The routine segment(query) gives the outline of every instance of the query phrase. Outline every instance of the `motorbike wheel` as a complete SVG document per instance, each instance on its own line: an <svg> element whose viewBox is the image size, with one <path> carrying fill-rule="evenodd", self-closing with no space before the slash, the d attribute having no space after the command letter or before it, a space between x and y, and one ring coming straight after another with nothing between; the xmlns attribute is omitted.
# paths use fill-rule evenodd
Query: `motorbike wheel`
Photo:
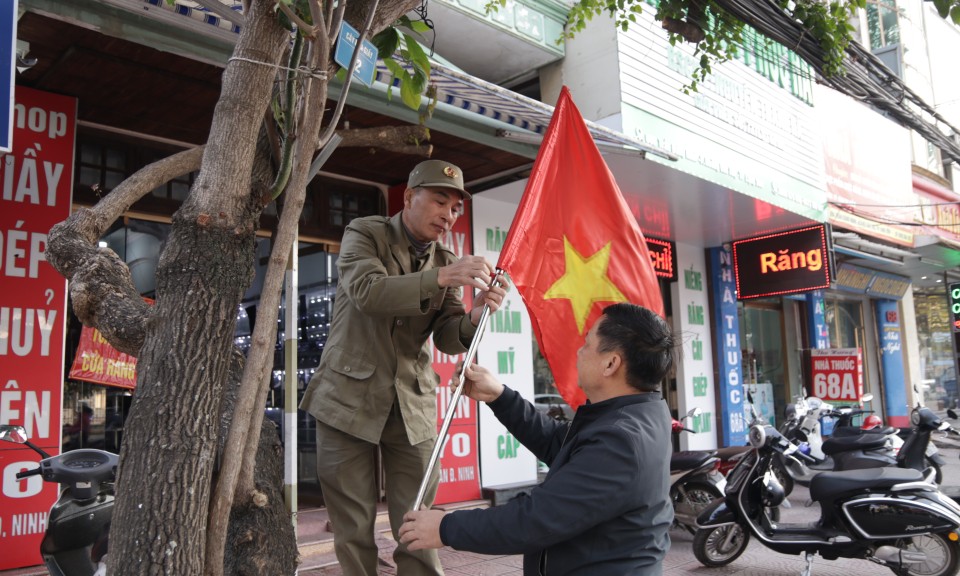
<svg viewBox="0 0 960 576"><path fill-rule="evenodd" d="M927 556L927 560L920 564L910 564L906 573L911 576L954 576L960 567L960 543L949 540L945 534L937 533L917 535L913 538L897 540L896 546L906 551L921 552ZM895 573L900 574L899 569L895 567L890 568Z"/></svg>
<svg viewBox="0 0 960 576"><path fill-rule="evenodd" d="M685 500L683 494L678 491L677 496L677 500L674 504L675 508L682 505L695 519L699 513L716 499L724 496L715 486L708 484L697 482L693 482L683 486L683 490L686 495ZM695 527L680 524L692 534L694 533Z"/></svg>
<svg viewBox="0 0 960 576"><path fill-rule="evenodd" d="M749 541L749 533L740 524L731 524L712 528L701 529L696 532L693 543L693 551L696 558L704 565L710 567L721 567L731 563L743 553Z"/></svg>
<svg viewBox="0 0 960 576"><path fill-rule="evenodd" d="M935 472L935 483L938 485L942 484L943 476L941 468L937 463L925 456L925 464L926 466L934 468Z"/></svg>

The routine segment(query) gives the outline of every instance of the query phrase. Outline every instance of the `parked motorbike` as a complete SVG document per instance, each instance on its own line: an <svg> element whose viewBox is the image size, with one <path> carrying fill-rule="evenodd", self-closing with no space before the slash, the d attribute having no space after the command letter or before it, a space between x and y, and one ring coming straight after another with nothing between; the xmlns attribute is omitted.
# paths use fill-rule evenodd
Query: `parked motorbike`
<svg viewBox="0 0 960 576"><path fill-rule="evenodd" d="M693 534L696 529L696 519L701 510L718 498L723 496L726 479L718 471L720 460L716 456L716 451L682 451L673 453L671 457L671 485L670 494L674 509L674 527L681 527ZM679 420L673 420L673 431L676 434L695 431L684 426L686 420L699 414L699 408L694 408Z"/></svg>
<svg viewBox="0 0 960 576"><path fill-rule="evenodd" d="M718 471L725 477L748 455L752 448L748 444L743 446L731 446L717 449L716 455L720 460ZM794 483L781 461L775 459L770 462L771 470L784 489L785 497L793 491ZM746 398L750 409L751 419L747 426L766 425L767 421L759 416L755 408L752 392L746 391ZM779 510L775 509L770 512L775 518L779 518ZM790 507L789 501L785 501L783 506Z"/></svg>
<svg viewBox="0 0 960 576"><path fill-rule="evenodd" d="M753 449L729 476L724 498L714 502L700 514L693 545L694 554L702 564L712 567L726 566L743 553L752 534L762 545L780 553L805 555L806 563L805 576L811 573L813 555L818 554L827 559L862 558L887 567L901 576L946 576L955 574L960 566L960 505L942 494L933 482L933 471L929 470L926 475L913 469L886 468L820 473L810 484L810 497L821 505L821 518L816 522L804 524L780 523L770 518L770 511L784 499L782 488L770 470L770 460L779 455L788 460L810 458L771 426L753 426L748 435Z"/></svg>
<svg viewBox="0 0 960 576"><path fill-rule="evenodd" d="M105 559L109 529L114 501L114 484L118 458L115 454L95 449L77 449L55 456L51 456L29 441L23 426L0 425L0 440L26 445L42 456L37 468L21 471L16 474L17 481L40 475L43 481L61 484L60 496L50 511L40 549L42 559L51 576L100 576L105 574Z"/></svg>
<svg viewBox="0 0 960 576"><path fill-rule="evenodd" d="M938 485L942 482L942 468L946 463L935 444L929 440L934 431L957 433L948 422L942 420L931 410L919 403L911 412L911 429L897 453L896 459L898 467L920 470L930 467L935 471L935 480Z"/></svg>
<svg viewBox="0 0 960 576"><path fill-rule="evenodd" d="M835 407L815 397L798 396L795 406L797 415L795 424L781 427L781 433L799 446L801 451L812 458L812 462L801 470L793 469L791 476L802 484L807 485L812 477L819 471L836 471L895 466L897 449L902 443L896 428L889 427L866 430L852 424L854 418L871 412L858 407ZM833 436L823 440L820 421L824 416L836 419ZM872 394L867 394L862 398L866 401L872 400Z"/></svg>
<svg viewBox="0 0 960 576"><path fill-rule="evenodd" d="M930 468L934 473L934 481L939 485L942 481L942 466L946 464L934 443L930 441L931 434L936 431L950 432L954 430L949 423L943 421L933 412L918 402L911 413L911 427L903 431L890 427L880 429L875 433L871 430L857 436L842 436L829 439L823 443L824 452L831 458L835 471L883 467L911 468L922 472ZM820 469L817 464L809 465L794 460L785 463L793 481L807 486Z"/></svg>

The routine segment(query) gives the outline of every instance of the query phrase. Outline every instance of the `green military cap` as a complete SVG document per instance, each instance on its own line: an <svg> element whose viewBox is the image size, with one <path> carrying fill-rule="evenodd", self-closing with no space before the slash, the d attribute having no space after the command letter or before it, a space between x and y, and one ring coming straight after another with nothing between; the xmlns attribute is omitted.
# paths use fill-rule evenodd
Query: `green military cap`
<svg viewBox="0 0 960 576"><path fill-rule="evenodd" d="M463 177L462 172L458 167L448 162L437 160L427 160L418 164L411 172L408 181L408 188L428 187L440 187L457 189L466 200L472 198L471 194L464 189Z"/></svg>

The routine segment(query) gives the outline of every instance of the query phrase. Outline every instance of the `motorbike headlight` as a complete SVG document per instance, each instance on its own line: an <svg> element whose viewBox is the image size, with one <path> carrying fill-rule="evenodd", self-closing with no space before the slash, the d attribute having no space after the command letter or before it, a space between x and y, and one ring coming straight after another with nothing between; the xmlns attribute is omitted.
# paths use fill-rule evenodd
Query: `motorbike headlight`
<svg viewBox="0 0 960 576"><path fill-rule="evenodd" d="M748 439L751 445L755 448L760 448L765 444L766 436L765 428L762 426L757 425L750 428Z"/></svg>

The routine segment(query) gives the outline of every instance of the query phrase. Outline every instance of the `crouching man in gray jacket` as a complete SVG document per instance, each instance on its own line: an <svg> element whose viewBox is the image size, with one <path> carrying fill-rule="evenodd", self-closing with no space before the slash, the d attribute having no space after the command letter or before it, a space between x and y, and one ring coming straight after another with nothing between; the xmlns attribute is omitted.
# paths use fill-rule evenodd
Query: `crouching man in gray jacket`
<svg viewBox="0 0 960 576"><path fill-rule="evenodd" d="M669 327L660 316L641 306L621 302L608 307L589 331L577 357L578 382L588 399L570 422L561 423L542 415L516 392L500 383L489 371L477 365L465 366L465 395L486 403L509 431L550 468L545 480L530 492L497 507L446 513L437 509L408 512L399 531L401 541L412 550L450 546L458 550L492 554L524 554L524 576L588 575L592 576L661 575L662 560L670 544L668 531L674 515L669 497L669 465L671 453L671 417L660 392L660 383L673 367L675 342Z"/></svg>

